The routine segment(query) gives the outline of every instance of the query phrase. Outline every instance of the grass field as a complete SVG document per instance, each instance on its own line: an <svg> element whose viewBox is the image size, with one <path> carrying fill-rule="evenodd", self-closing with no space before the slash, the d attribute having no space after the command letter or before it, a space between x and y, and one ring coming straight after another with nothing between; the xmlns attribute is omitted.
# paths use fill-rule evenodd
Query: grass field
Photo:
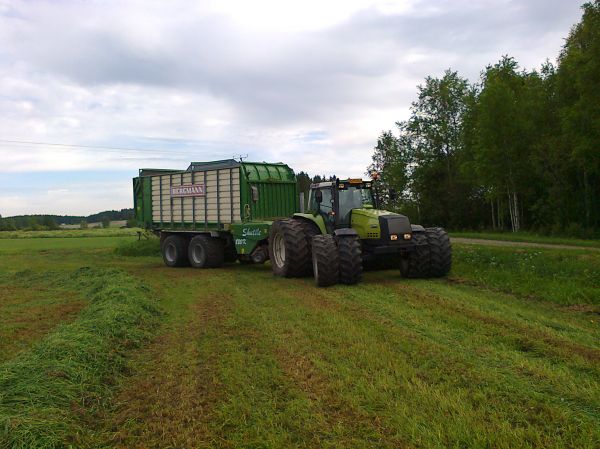
<svg viewBox="0 0 600 449"><path fill-rule="evenodd" d="M575 246L600 248L600 240L591 240L562 237L558 237L539 235L534 233L522 231L514 233L512 232L450 232L451 237L506 241L551 244L561 244Z"/></svg>
<svg viewBox="0 0 600 449"><path fill-rule="evenodd" d="M595 448L600 446L600 255L597 251L499 248L454 245L455 265L449 279L404 281L395 270L367 272L361 285L316 289L310 279L274 279L268 266L228 266L219 270L167 269L156 254L155 241L137 243L131 236L70 239L28 239L17 249L12 239L0 241L0 447L150 447L287 448L574 447ZM54 240L63 244L41 250L37 241Z"/></svg>

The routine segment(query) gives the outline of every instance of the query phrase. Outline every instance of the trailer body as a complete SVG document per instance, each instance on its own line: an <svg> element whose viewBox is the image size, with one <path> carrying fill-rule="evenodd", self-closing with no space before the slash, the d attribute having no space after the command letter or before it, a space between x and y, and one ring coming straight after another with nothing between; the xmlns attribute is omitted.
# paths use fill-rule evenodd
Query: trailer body
<svg viewBox="0 0 600 449"><path fill-rule="evenodd" d="M237 254L248 255L263 241L268 238L271 223L275 220L293 215L299 206L295 173L284 163L239 162L232 159L209 162L192 162L186 170L139 169L139 176L133 179L135 215L139 225L164 237L175 232L188 237L204 233L222 237L229 245L233 244Z"/></svg>

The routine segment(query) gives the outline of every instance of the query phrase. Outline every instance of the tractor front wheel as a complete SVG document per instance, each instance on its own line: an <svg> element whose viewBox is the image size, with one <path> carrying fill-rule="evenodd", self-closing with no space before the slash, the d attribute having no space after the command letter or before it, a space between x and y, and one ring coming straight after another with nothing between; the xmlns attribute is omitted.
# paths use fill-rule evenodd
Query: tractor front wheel
<svg viewBox="0 0 600 449"><path fill-rule="evenodd" d="M416 246L413 251L403 256L400 261L400 270L403 277L410 278L424 278L429 276L430 268L430 250L427 237L424 233L414 233L412 237Z"/></svg>
<svg viewBox="0 0 600 449"><path fill-rule="evenodd" d="M339 258L339 281L343 284L356 284L360 282L362 275L362 260L360 238L353 236L347 236L343 237L339 237L337 241Z"/></svg>
<svg viewBox="0 0 600 449"><path fill-rule="evenodd" d="M429 275L432 277L442 277L448 274L451 268L452 254L450 240L446 231L442 228L436 227L438 228L426 228L426 233L429 249L430 267L430 271Z"/></svg>
<svg viewBox="0 0 600 449"><path fill-rule="evenodd" d="M319 287L325 287L333 285L337 283L339 278L339 268L338 249L334 238L331 234L313 236L312 242L312 259L315 284Z"/></svg>

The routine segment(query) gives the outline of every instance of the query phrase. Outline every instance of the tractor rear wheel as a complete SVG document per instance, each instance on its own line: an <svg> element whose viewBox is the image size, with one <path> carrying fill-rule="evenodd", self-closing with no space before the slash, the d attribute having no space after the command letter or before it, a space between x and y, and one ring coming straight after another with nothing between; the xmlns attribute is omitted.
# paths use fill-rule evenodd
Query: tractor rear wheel
<svg viewBox="0 0 600 449"><path fill-rule="evenodd" d="M299 224L303 231L307 244L308 250L308 254L307 256L309 263L306 264L307 271L303 274L306 276L312 276L312 238L316 235L320 235L321 231L316 224L305 219L299 218L293 219Z"/></svg>
<svg viewBox="0 0 600 449"><path fill-rule="evenodd" d="M270 232L269 239L269 256L272 266L272 270L275 275L286 277L301 277L306 276L310 269L309 249L302 227L296 220L290 219L284 219L273 222Z"/></svg>
<svg viewBox="0 0 600 449"><path fill-rule="evenodd" d="M165 236L161 246L161 251L165 264L170 267L180 267L188 265L188 253L187 242L184 236L173 234Z"/></svg>
<svg viewBox="0 0 600 449"><path fill-rule="evenodd" d="M334 238L331 234L313 236L312 242L312 259L315 284L319 287L325 287L333 285L337 283L339 278L339 263L337 246Z"/></svg>
<svg viewBox="0 0 600 449"><path fill-rule="evenodd" d="M358 237L350 236L338 238L337 242L339 258L339 282L343 284L356 284L360 282L362 275L362 261L360 240Z"/></svg>
<svg viewBox="0 0 600 449"><path fill-rule="evenodd" d="M424 233L414 233L412 237L415 243L415 247L413 251L402 257L400 264L400 270L403 277L410 278L424 278L429 276L430 270L430 250L427 237Z"/></svg>
<svg viewBox="0 0 600 449"><path fill-rule="evenodd" d="M426 234L429 247L430 269L429 276L434 277L442 277L448 274L451 268L452 254L450 240L446 231L442 228L436 227L438 228L426 228Z"/></svg>
<svg viewBox="0 0 600 449"><path fill-rule="evenodd" d="M191 265L196 268L217 268L223 266L225 254L224 247L224 243L221 239L215 238L205 235L197 235L191 239L188 249L189 261Z"/></svg>

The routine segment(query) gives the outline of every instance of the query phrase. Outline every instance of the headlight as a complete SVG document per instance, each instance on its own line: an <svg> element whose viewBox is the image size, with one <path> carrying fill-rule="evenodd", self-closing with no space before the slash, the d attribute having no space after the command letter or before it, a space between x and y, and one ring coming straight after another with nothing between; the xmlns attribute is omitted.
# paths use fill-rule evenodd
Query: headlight
<svg viewBox="0 0 600 449"><path fill-rule="evenodd" d="M412 236L411 235L410 233L406 233L406 235L405 233L403 237L404 239L405 240L410 240Z"/></svg>
<svg viewBox="0 0 600 449"><path fill-rule="evenodd" d="M394 234L391 234L390 237L391 240L394 241L398 240L398 235Z"/></svg>

